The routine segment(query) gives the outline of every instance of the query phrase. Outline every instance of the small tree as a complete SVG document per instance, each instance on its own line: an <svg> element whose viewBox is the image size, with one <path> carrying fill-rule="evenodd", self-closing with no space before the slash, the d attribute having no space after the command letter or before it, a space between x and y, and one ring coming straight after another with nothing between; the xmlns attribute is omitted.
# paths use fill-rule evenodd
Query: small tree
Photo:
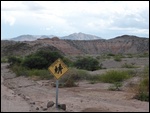
<svg viewBox="0 0 150 113"><path fill-rule="evenodd" d="M83 69L91 71L97 70L99 68L99 64L98 60L90 57L88 57L86 58L78 59L74 64L74 66L78 68L79 69Z"/></svg>

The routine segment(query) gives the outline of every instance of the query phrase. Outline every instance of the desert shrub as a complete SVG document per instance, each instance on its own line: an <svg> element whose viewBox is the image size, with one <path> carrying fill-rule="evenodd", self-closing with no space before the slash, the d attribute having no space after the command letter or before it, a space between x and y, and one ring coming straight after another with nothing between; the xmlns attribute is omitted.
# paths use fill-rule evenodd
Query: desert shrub
<svg viewBox="0 0 150 113"><path fill-rule="evenodd" d="M44 58L37 56L31 56L26 58L24 59L26 60L24 60L22 65L31 69L41 69L46 68L47 62Z"/></svg>
<svg viewBox="0 0 150 113"><path fill-rule="evenodd" d="M102 78L100 78L102 82L110 83L121 82L124 80L129 78L130 76L127 71L121 71L109 70L111 71L107 71L104 75L103 73L100 77Z"/></svg>
<svg viewBox="0 0 150 113"><path fill-rule="evenodd" d="M147 65L143 70L143 72L141 76L139 76L143 78L142 79L139 84L137 88L136 87L137 92L136 93L135 98L142 101L149 101L149 68Z"/></svg>
<svg viewBox="0 0 150 113"><path fill-rule="evenodd" d="M59 58L63 58L63 56L57 52L42 51L41 49L41 51L37 51L37 52L26 57L25 58L22 64L22 65L31 69L45 69L43 68L47 69L53 62Z"/></svg>
<svg viewBox="0 0 150 113"><path fill-rule="evenodd" d="M50 74L48 70L44 69L28 69L22 66L14 65L13 65L11 69L12 69L12 71L16 73L17 76L21 76L34 77L36 76L38 79L50 79L54 77L54 76Z"/></svg>
<svg viewBox="0 0 150 113"><path fill-rule="evenodd" d="M139 94L134 97L137 99L143 101L149 101L149 93L145 92L140 92Z"/></svg>
<svg viewBox="0 0 150 113"><path fill-rule="evenodd" d="M15 66L14 64L11 68L13 72L16 72L14 73L18 76L28 76L28 71L25 67L21 66L15 64Z"/></svg>
<svg viewBox="0 0 150 113"><path fill-rule="evenodd" d="M137 99L143 101L149 101L149 77L147 77L143 79L140 83L138 87L138 91L135 97Z"/></svg>
<svg viewBox="0 0 150 113"><path fill-rule="evenodd" d="M101 82L101 75L92 75L87 78L90 82L90 84L94 84L98 82Z"/></svg>
<svg viewBox="0 0 150 113"><path fill-rule="evenodd" d="M96 70L100 68L98 60L91 57L85 57L87 58L78 59L74 64L75 67L79 69L83 69L87 70L92 71Z"/></svg>
<svg viewBox="0 0 150 113"><path fill-rule="evenodd" d="M44 69L31 69L33 70L28 70L28 76L30 77L34 77L35 76L39 78L37 79L48 79L48 80L53 78L55 77L51 74L50 74L48 70Z"/></svg>
<svg viewBox="0 0 150 113"><path fill-rule="evenodd" d="M143 75L144 77L147 76L145 77L149 76L149 66L145 66L143 71Z"/></svg>
<svg viewBox="0 0 150 113"><path fill-rule="evenodd" d="M99 57L102 59L110 59L112 57L107 54L103 54Z"/></svg>
<svg viewBox="0 0 150 113"><path fill-rule="evenodd" d="M61 58L62 60L63 56L59 53L54 51L54 52L47 51L41 50L42 51L38 51L34 54L32 55L37 56L38 56L45 59L47 62L47 66L45 67L47 67L51 64L56 60L59 58Z"/></svg>
<svg viewBox="0 0 150 113"><path fill-rule="evenodd" d="M121 89L122 83L120 82L116 82L108 88L109 90L116 91L120 91Z"/></svg>
<svg viewBox="0 0 150 113"><path fill-rule="evenodd" d="M100 56L96 56L96 59L100 60L102 58Z"/></svg>
<svg viewBox="0 0 150 113"><path fill-rule="evenodd" d="M115 57L114 55L114 60L119 62L122 61L121 56L117 55Z"/></svg>
<svg viewBox="0 0 150 113"><path fill-rule="evenodd" d="M112 53L108 53L107 56L114 56L116 55Z"/></svg>
<svg viewBox="0 0 150 113"><path fill-rule="evenodd" d="M9 56L8 59L8 63L10 63L10 65L19 64L20 64L22 60L20 60L22 59L14 56Z"/></svg>
<svg viewBox="0 0 150 113"><path fill-rule="evenodd" d="M149 53L147 52L146 52L139 54L138 57L149 57Z"/></svg>
<svg viewBox="0 0 150 113"><path fill-rule="evenodd" d="M78 85L75 83L81 80L87 80L89 77L90 76L89 73L84 70L74 69L76 68L70 68L66 74L65 72L65 76L64 74L60 79L60 85L61 83L63 87L73 87Z"/></svg>
<svg viewBox="0 0 150 113"><path fill-rule="evenodd" d="M136 68L138 67L133 64L130 64L124 63L122 66L122 68Z"/></svg>
<svg viewBox="0 0 150 113"><path fill-rule="evenodd" d="M8 59L3 57L2 59L1 57L1 63L5 63L8 62Z"/></svg>
<svg viewBox="0 0 150 113"><path fill-rule="evenodd" d="M129 58L133 58L133 54L129 54L131 53L127 54L128 59Z"/></svg>
<svg viewBox="0 0 150 113"><path fill-rule="evenodd" d="M65 57L62 59L65 64L69 67L73 67L73 62L69 59Z"/></svg>

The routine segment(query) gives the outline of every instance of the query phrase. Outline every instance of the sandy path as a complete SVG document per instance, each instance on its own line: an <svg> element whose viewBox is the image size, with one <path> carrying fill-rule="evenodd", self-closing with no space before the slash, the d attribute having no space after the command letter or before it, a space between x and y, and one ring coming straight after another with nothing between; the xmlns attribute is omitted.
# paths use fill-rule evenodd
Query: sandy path
<svg viewBox="0 0 150 113"><path fill-rule="evenodd" d="M3 85L3 81L4 81L3 77L6 73L9 74L8 71L10 70L6 69L7 64L1 64L1 112L22 112L22 111L26 112L30 111L30 107L26 101L19 96L15 94L13 90L9 89Z"/></svg>
<svg viewBox="0 0 150 113"><path fill-rule="evenodd" d="M76 112L85 111L106 112L108 111L113 112L148 112L149 110L149 102L144 102L137 100L131 98L133 94L126 91L109 91L107 90L110 84L103 83L89 84L90 83L86 81L82 81L80 82L79 83L79 87L65 88L59 88L59 97L58 102L62 104L66 104L67 109L65 110L67 111L71 111ZM55 108L54 108L43 110L43 108L46 108L47 102L51 101L55 102L55 88L51 86L51 80L48 80L34 81L28 78L24 77L20 76L22 77L18 77L11 79L7 79L4 81L5 86L1 84L5 89L2 90L9 90L11 97L12 95L12 101L10 98L9 101L13 102L14 98L19 102L20 100L22 104L23 105L17 104L12 108L16 108L16 112L18 107L19 109L19 110L22 109L22 111L28 111L29 105L32 109L32 111L38 111L36 112L43 111L49 112L52 111L56 111ZM15 93L20 95L20 97L17 96L15 98L12 93L14 91ZM6 96L2 96L4 95L9 96L4 93L0 95L3 97L5 101L9 100L4 98ZM0 107L4 108L1 110L5 110L5 106L3 102L1 101L3 105ZM6 86L14 90L12 91L6 88L5 85ZM6 70L4 69L3 69L1 66L1 70ZM23 100L19 97L25 98ZM21 106L25 106L21 108L20 109ZM25 100L27 101L25 102L23 101ZM11 73L10 76L12 75Z"/></svg>

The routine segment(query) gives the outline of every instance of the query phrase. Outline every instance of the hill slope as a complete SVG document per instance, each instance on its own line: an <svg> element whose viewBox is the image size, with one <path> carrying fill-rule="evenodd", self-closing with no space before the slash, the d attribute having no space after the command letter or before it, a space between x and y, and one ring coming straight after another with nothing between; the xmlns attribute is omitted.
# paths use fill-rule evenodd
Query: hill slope
<svg viewBox="0 0 150 113"><path fill-rule="evenodd" d="M91 55L95 54L97 55L105 53L111 53L116 54L120 53L124 54L131 53L142 53L149 52L149 38L142 38L134 36L124 35L108 40L101 39L93 40L73 40L59 39L58 37L50 38L39 39L34 41L27 41L19 42L2 40L1 43L1 56L16 55L26 55L36 51L40 49L47 49L51 51L58 51L64 54L69 55L92 54Z"/></svg>

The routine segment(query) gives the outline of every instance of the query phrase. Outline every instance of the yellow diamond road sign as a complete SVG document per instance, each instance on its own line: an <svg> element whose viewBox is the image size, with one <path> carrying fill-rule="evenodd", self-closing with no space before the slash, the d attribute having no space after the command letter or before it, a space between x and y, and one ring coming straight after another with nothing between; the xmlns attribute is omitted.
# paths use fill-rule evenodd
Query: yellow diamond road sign
<svg viewBox="0 0 150 113"><path fill-rule="evenodd" d="M60 58L56 60L53 64L49 66L48 70L57 78L55 79L59 79L63 74L64 76L64 73L66 73L68 69L68 68Z"/></svg>

